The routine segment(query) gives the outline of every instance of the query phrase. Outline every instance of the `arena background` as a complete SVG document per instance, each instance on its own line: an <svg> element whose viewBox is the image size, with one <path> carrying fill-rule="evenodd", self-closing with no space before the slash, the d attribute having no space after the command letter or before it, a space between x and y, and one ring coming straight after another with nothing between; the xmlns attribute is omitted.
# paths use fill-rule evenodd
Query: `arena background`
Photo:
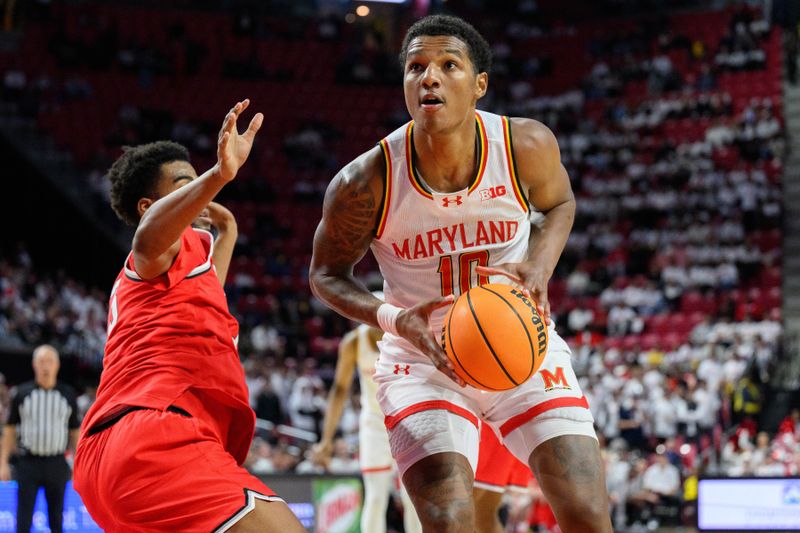
<svg viewBox="0 0 800 533"><path fill-rule="evenodd" d="M196 169L205 170L214 160L214 140L222 118L234 101L248 96L267 119L248 163L218 198L237 215L240 236L226 287L230 305L242 328L240 350L260 428L247 466L297 494L298 512L318 517L327 482L357 492L357 391L343 418L334 477L326 477L305 459L323 413L340 337L352 326L312 298L307 281L312 238L326 185L341 166L407 120L396 54L405 28L424 13L445 12L462 15L488 37L495 55L489 93L478 105L484 110L539 119L555 131L578 201L577 223L548 291L559 331L573 346L574 364L592 406L603 445L617 531L696 525L697 494L708 488L708 520L727 513L734 529L800 529L800 415L798 400L800 305L800 156L792 149L800 123L796 61L800 1L473 0L373 2L268 0L132 1L7 0L2 3L0 127L4 220L0 238L0 399L5 412L10 388L31 377L30 355L36 343L54 343L62 352L62 379L80 390L82 412L89 406L101 369L108 292L128 250L131 235L108 208L106 171L123 146L169 138L189 146ZM637 515L645 472L660 454L680 471L681 485L673 501ZM376 266L370 255L357 270L366 283L376 281ZM10 504L0 509L0 530L13 530ZM716 494L712 478L738 479ZM389 521L400 532L399 509L391 508ZM752 499L773 491L778 501Z"/></svg>

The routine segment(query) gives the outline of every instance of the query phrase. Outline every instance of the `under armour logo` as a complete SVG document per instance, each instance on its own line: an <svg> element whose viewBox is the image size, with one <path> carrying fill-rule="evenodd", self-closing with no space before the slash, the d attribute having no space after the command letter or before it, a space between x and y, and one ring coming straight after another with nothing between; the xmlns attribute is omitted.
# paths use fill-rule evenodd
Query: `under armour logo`
<svg viewBox="0 0 800 533"><path fill-rule="evenodd" d="M405 375L409 375L410 368L410 364L402 365L398 364L394 364L394 375L398 375L402 373Z"/></svg>
<svg viewBox="0 0 800 533"><path fill-rule="evenodd" d="M443 197L442 199L442 203L443 207L448 207L452 204L454 204L458 206L462 205L463 201L461 195L458 195L454 197Z"/></svg>

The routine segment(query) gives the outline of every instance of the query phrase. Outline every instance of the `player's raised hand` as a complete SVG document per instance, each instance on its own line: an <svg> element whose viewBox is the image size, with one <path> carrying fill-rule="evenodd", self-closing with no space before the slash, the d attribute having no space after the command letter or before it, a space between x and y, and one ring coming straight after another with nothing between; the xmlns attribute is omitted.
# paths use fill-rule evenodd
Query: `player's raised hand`
<svg viewBox="0 0 800 533"><path fill-rule="evenodd" d="M517 263L506 263L489 267L485 266L477 266L475 270L478 274L487 276L500 275L507 277L519 285L536 304L540 314L544 317L546 323L550 325L550 307L547 292L551 273L533 261Z"/></svg>
<svg viewBox="0 0 800 533"><path fill-rule="evenodd" d="M237 127L237 121L242 112L250 105L249 99L245 99L234 106L226 116L218 136L218 143L217 152L218 160L217 164L222 178L228 181L232 180L246 160L251 150L255 136L263 123L263 113L256 113L251 120L247 129L243 134L239 134Z"/></svg>
<svg viewBox="0 0 800 533"><path fill-rule="evenodd" d="M438 370L442 372L462 387L467 384L456 374L453 366L431 330L429 323L429 318L432 312L438 309L452 304L454 300L452 295L447 297L439 297L403 310L397 317L396 327L399 334L431 359Z"/></svg>
<svg viewBox="0 0 800 533"><path fill-rule="evenodd" d="M333 447L332 443L323 441L312 446L311 455L311 461L315 464L324 468L327 470L329 466L333 452Z"/></svg>

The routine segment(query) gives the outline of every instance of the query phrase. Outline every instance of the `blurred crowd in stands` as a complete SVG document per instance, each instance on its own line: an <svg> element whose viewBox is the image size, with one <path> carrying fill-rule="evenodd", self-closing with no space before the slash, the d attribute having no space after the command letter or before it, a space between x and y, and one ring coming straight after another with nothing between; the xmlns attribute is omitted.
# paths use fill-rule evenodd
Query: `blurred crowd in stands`
<svg viewBox="0 0 800 533"><path fill-rule="evenodd" d="M766 397L784 346L781 325L781 173L786 151L780 91L780 36L760 10L744 2L729 10L697 16L644 18L620 29L541 24L535 1L511 2L507 19L485 21L496 59L489 93L479 106L497 113L540 119L556 133L578 202L575 226L549 291L557 328L573 347L575 368L591 406L604 448L615 523L620 530L635 524L691 522L699 475L768 476L800 474L800 411L786 409L779 427L762 428ZM262 177L246 180L229 194L240 217L241 241L226 288L232 309L242 323L240 347L252 405L262 423L247 461L256 473L316 472L306 453L319 433L339 338L352 325L325 309L307 291L307 264L313 220L282 218L271 204L252 205L277 193L291 211L320 202L328 180L353 151L342 122L316 116L275 134L278 144L263 148L286 169L288 189ZM50 44L60 76L12 63L3 78L3 100L17 102L19 112L51 125L49 109L90 99L103 89L97 76L84 75L87 69L116 69L135 77L143 87L169 72L276 83L300 80L309 67L265 60L255 45L214 68L212 44L173 20L167 42L137 42L119 37L115 27L88 9L77 17L79 34L70 26ZM44 270L21 249L3 252L0 262L0 346L23 347L45 342L99 367L103 355L106 288L84 287L63 273ZM377 87L399 81L393 46L380 24L349 25L333 15L280 26L247 9L234 17L231 40L265 35L294 44L308 38L336 50L337 63L311 66L332 71L319 84ZM104 132L104 146L81 160L103 211L109 189L103 174L121 146L170 137L190 147L199 168L212 153L217 124L201 114L179 113L131 100L119 105L114 129ZM345 409L330 471L357 472L358 390ZM580 49L580 71L570 81L568 59L535 47L549 37ZM407 120L397 97L397 109L358 117L387 131ZM375 280L374 263L367 261L361 274ZM256 164L255 174L271 172Z"/></svg>
<svg viewBox="0 0 800 533"><path fill-rule="evenodd" d="M33 265L30 255L23 247L16 250L0 250L0 346L4 350L18 351L47 342L57 346L61 352L80 359L96 367L101 363L106 335L107 309L107 295L105 289L87 286L74 280L63 272L45 273Z"/></svg>

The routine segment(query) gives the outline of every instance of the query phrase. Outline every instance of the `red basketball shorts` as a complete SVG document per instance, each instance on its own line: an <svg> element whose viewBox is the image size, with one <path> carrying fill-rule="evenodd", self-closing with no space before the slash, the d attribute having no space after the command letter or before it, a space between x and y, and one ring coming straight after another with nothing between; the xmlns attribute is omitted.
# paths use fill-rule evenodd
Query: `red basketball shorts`
<svg viewBox="0 0 800 533"><path fill-rule="evenodd" d="M255 499L280 500L272 491L238 464L224 449L216 434L200 419L172 412L144 409L128 413L109 428L81 440L75 458L74 485L93 518L107 532L194 532L225 531L255 507Z"/></svg>
<svg viewBox="0 0 800 533"><path fill-rule="evenodd" d="M492 429L488 424L482 423L481 428L478 461L474 481L474 487L495 492L505 492L506 488L510 488L523 490L527 488L532 475L530 468L515 457L502 445Z"/></svg>

